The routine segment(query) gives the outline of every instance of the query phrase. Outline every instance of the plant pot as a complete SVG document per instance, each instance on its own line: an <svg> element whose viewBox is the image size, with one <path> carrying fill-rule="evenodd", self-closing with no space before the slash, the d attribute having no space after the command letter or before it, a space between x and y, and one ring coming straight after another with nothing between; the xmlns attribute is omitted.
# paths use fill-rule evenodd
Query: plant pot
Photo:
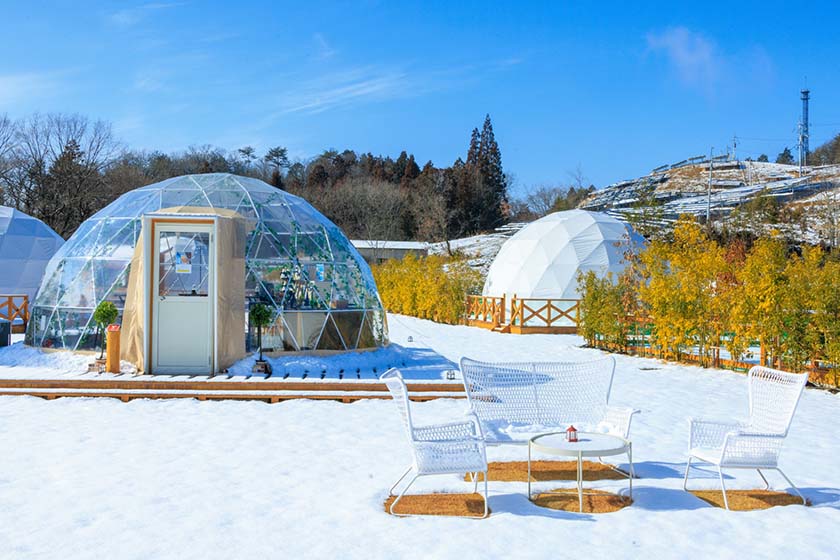
<svg viewBox="0 0 840 560"><path fill-rule="evenodd" d="M89 368L88 371L94 373L102 373L105 371L106 363L106 358L96 358L94 362L89 364Z"/></svg>

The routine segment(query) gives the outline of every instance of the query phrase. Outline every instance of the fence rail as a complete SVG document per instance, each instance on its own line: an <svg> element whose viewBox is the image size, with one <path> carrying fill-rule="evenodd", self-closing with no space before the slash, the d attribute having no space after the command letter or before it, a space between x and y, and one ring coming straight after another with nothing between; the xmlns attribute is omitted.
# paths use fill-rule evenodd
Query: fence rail
<svg viewBox="0 0 840 560"><path fill-rule="evenodd" d="M791 371L809 371L809 382L826 387L840 388L840 365L830 363L821 356L817 355L799 363L790 361L784 357L771 355L762 341L755 342L759 347L758 362L749 362L738 359L726 358L720 356L724 348L720 346L710 346L705 354L692 351L672 351L652 344L650 335L653 325L644 318L628 318L624 324L632 325L626 334L624 343L609 342L599 335L587 341L590 346L609 351L699 365L703 367L713 367L745 372L755 365L761 365Z"/></svg>
<svg viewBox="0 0 840 560"><path fill-rule="evenodd" d="M514 296L510 298L489 296L468 296L466 302L466 315L465 322L470 325L499 331L520 334L534 334L538 333L555 334L576 334L580 319L580 301L576 299L520 298Z"/></svg>
<svg viewBox="0 0 840 560"><path fill-rule="evenodd" d="M0 319L6 319L12 323L12 333L24 333L30 317L29 310L29 299L27 295L16 295L0 295Z"/></svg>

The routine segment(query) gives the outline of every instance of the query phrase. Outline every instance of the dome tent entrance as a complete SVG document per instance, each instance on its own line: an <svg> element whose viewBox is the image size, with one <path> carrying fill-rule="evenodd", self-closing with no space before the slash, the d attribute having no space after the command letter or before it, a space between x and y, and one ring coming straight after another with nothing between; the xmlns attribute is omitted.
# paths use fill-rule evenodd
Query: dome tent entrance
<svg viewBox="0 0 840 560"><path fill-rule="evenodd" d="M203 209L229 209L254 222L254 230L247 236L245 251L245 303L262 301L276 310L277 321L264 338L278 350L342 350L382 346L387 343L387 327L383 310L370 269L340 230L304 200L255 179L226 174L204 174L178 177L128 192L84 222L50 262L34 306L27 337L30 344L55 348L90 349L94 344L92 313L99 301L112 301L122 313L128 296L130 265L140 234L143 216L167 208L185 206Z"/></svg>
<svg viewBox="0 0 840 560"><path fill-rule="evenodd" d="M121 335L121 359L131 362L148 373L213 373L226 368L245 356L245 312L244 301L245 239L255 225L231 210L182 207L164 210L144 216L141 235L132 258Z"/></svg>
<svg viewBox="0 0 840 560"><path fill-rule="evenodd" d="M594 271L600 275L621 272L625 267L624 258L627 251L642 242L642 238L635 233L630 226L606 214L581 210L572 210L551 214L531 223L506 241L490 267L483 291L485 296L551 299L578 299L577 277L579 272Z"/></svg>

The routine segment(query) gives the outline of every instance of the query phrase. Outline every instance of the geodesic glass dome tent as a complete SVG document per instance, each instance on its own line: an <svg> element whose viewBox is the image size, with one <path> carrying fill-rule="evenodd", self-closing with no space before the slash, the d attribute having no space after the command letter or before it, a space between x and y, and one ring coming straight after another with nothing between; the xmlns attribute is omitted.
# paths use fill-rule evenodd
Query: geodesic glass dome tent
<svg viewBox="0 0 840 560"><path fill-rule="evenodd" d="M0 206L0 295L27 295L31 301L34 298L42 279L45 268L52 257L65 241L60 236L42 221L10 207Z"/></svg>
<svg viewBox="0 0 840 560"><path fill-rule="evenodd" d="M27 335L28 344L54 348L89 349L95 345L92 313L100 301L112 301L122 313L126 302L130 263L141 232L143 214L179 207L228 209L254 222L255 227L246 239L245 290L246 305L260 301L277 310L275 323L263 335L263 347L278 350L342 350L382 346L387 343L387 324L371 270L339 228L304 200L256 179L226 174L203 174L177 177L128 192L84 222L50 262L34 305Z"/></svg>
<svg viewBox="0 0 840 560"><path fill-rule="evenodd" d="M578 299L577 280L578 272L592 270L603 276L611 272L618 275L625 267L624 257L627 250L641 245L644 240L628 225L607 214L580 210L571 210L550 214L529 224L505 242L490 267L483 291L484 296L550 299Z"/></svg>

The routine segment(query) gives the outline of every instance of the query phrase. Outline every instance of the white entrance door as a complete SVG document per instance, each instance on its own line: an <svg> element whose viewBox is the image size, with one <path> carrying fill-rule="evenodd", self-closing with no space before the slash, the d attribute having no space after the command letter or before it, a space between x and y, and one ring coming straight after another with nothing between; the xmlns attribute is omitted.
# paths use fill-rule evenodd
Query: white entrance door
<svg viewBox="0 0 840 560"><path fill-rule="evenodd" d="M213 346L213 311L215 258L214 227L212 223L167 223L154 223L154 251L152 256L155 261L152 290L153 321L152 336L152 373L187 374L212 374Z"/></svg>

